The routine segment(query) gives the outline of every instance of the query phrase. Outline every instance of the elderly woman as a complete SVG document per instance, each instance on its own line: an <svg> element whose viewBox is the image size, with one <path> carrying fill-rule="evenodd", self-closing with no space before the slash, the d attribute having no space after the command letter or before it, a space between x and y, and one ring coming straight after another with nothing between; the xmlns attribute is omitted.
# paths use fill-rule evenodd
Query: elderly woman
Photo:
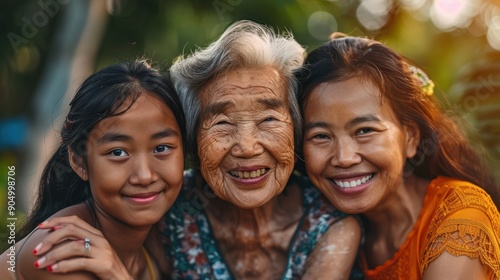
<svg viewBox="0 0 500 280"><path fill-rule="evenodd" d="M302 67L305 51L290 35L282 36L263 26L249 21L241 21L232 25L211 45L175 62L171 69L171 74L185 111L188 136L188 151L191 155L193 169L186 172L183 189L177 201L165 216L164 245L166 256L171 262L173 279L347 279L356 255L360 237L360 229L357 220L334 209L302 175L293 172L295 159L294 142L301 139L300 111L296 99L297 83L293 73ZM116 258L104 257L95 266L116 266ZM60 252L51 252L50 260L61 260L69 256ZM63 235L47 240L47 246L57 242ZM101 256L113 256L106 245ZM79 269L96 271L96 267L80 266ZM84 235L71 238L83 240ZM104 278L112 278L108 275L99 274ZM72 257L84 255L73 253ZM93 250L102 250L98 245Z"/></svg>
<svg viewBox="0 0 500 280"><path fill-rule="evenodd" d="M187 116L188 146L197 168L185 180L185 191L176 204L178 211L167 217L166 240L170 241L166 247L174 262L174 276L184 278L194 274L203 278L212 275L226 279L232 276L238 279L273 279L299 277L304 275L339 279L347 277L356 253L359 240L359 226L352 217L347 218L325 202L304 178L292 175L294 164L294 141L301 138L300 112L295 97L297 85L293 72L302 66L305 51L293 38L278 36L265 27L249 21L241 21L230 26L220 38L205 49L199 50L186 58L179 59L171 68L171 74Z"/></svg>

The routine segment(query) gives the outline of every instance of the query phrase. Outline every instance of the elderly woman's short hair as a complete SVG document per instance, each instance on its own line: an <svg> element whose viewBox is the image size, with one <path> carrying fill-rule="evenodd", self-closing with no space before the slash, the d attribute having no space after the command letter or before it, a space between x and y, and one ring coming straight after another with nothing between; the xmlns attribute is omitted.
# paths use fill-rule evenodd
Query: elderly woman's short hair
<svg viewBox="0 0 500 280"><path fill-rule="evenodd" d="M294 126L294 134L296 146L302 136L302 128L300 110L296 98L298 87L294 72L300 69L303 63L306 53L304 48L294 40L292 34L288 32L282 35L276 33L270 28L248 20L243 20L234 23L214 42L204 49L199 49L186 57L180 56L174 63L170 70L171 75L180 98L186 117L188 141L187 146L191 156L197 157L196 137L200 114L200 106L199 93L204 84L217 75L232 69L236 69L244 67L266 67L271 66L279 72L287 87L291 115Z"/></svg>

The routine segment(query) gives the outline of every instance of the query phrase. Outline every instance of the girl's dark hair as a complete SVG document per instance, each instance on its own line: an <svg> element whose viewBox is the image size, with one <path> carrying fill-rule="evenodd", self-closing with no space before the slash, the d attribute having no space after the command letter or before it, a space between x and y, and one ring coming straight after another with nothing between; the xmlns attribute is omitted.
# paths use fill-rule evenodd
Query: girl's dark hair
<svg viewBox="0 0 500 280"><path fill-rule="evenodd" d="M306 105L308 96L315 87L322 83L344 81L356 76L366 79L379 88L383 101L390 105L400 122L404 125L416 125L420 131L421 137L416 155L405 163L405 176L412 174L429 179L442 175L471 182L483 188L490 194L496 205L500 207L500 195L495 183L494 177L485 161L486 157L480 155L473 147L456 122L444 113L437 99L432 95L425 95L422 86L422 80L416 74L408 62L401 56L381 43L370 39L346 36L336 32L331 40L309 53L304 66L297 74L301 88L298 98L302 110Z"/></svg>
<svg viewBox="0 0 500 280"><path fill-rule="evenodd" d="M68 151L70 149L86 163L86 147L88 138L94 126L103 119L122 114L127 111L141 94L151 94L160 98L171 110L175 117L181 131L182 142L185 142L185 119L179 99L170 80L163 77L158 70L154 68L144 60L136 60L106 67L87 78L79 88L70 104L70 109L65 122L61 130L61 144L45 166L40 182L36 204L19 231L20 238L24 238L28 234L39 224L58 211L64 208L84 202L92 201L92 196L88 182L82 180L73 170L70 165ZM121 106L128 100L132 101L124 110Z"/></svg>

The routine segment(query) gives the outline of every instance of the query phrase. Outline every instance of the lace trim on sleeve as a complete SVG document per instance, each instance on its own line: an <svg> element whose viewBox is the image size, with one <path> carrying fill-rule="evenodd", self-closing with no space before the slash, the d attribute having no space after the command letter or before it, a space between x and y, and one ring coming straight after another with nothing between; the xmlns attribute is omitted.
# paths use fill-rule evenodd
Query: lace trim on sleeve
<svg viewBox="0 0 500 280"><path fill-rule="evenodd" d="M485 265L491 268L495 273L496 277L500 279L500 265L498 244L494 244L495 237L490 234L488 229L481 224L470 220L454 220L447 221L439 228L439 232L426 249L422 263L421 271L423 272L433 260L437 257L444 251L456 256L466 256L473 259L478 258Z"/></svg>
<svg viewBox="0 0 500 280"><path fill-rule="evenodd" d="M425 270L432 261L444 251L456 256L466 256L470 258L479 258L481 263L491 268L496 278L494 279L500 279L500 245L498 239L500 235L500 216L495 206L489 197L482 189L473 187L461 187L460 192L455 188L445 199L436 213L434 221L430 224L428 237L429 243L424 253L423 259L421 263L421 273ZM462 209L470 208L485 215L491 223L491 228L488 228L485 224L473 219L462 219L458 218L446 219L450 214Z"/></svg>

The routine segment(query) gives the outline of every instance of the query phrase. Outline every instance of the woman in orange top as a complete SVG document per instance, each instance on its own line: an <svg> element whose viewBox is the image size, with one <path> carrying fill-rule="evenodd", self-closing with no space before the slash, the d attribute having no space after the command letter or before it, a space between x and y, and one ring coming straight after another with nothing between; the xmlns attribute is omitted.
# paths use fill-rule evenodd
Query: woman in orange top
<svg viewBox="0 0 500 280"><path fill-rule="evenodd" d="M335 34L332 40L308 54L304 69L297 74L301 81L302 91L299 97L303 111L305 129L303 151L306 169L311 180L337 208L346 213L361 214L365 223L366 238L362 248L361 266L367 279L500 279L500 215L497 209L500 201L493 177L484 164L480 155L474 151L457 124L442 112L432 92L433 84L421 70L412 66L392 50L377 41Z"/></svg>

